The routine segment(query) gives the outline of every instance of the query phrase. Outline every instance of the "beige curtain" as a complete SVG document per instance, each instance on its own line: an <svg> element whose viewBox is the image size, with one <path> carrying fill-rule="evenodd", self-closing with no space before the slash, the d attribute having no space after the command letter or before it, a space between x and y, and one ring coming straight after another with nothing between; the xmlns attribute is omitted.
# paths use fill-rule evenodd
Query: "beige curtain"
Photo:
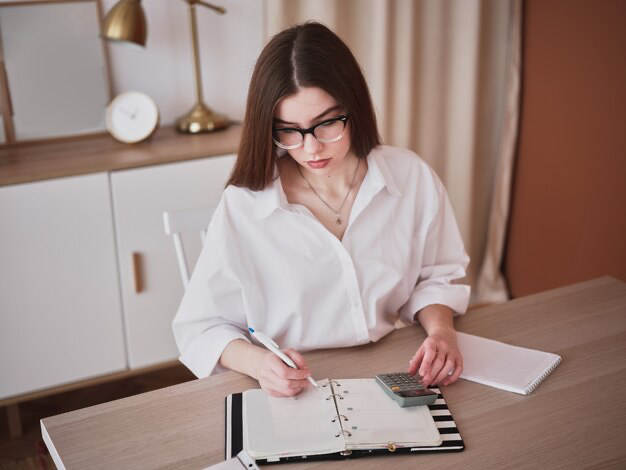
<svg viewBox="0 0 626 470"><path fill-rule="evenodd" d="M471 260L467 280L476 288L479 269L487 252L491 253L489 263L499 263L494 257L498 250L486 250L488 233L492 244L502 244L502 240L493 240L504 235L504 229L488 232L489 221L497 164L503 151L501 133L511 127L504 124L509 112L507 97L507 65L511 59L511 46L520 0L265 0L265 40L290 25L309 20L321 21L335 31L350 47L360 64L370 87L383 139L386 144L408 148L416 152L434 168L446 186ZM494 297L487 288L487 298L474 289L473 303L481 303Z"/></svg>
<svg viewBox="0 0 626 470"><path fill-rule="evenodd" d="M522 9L521 0L517 0L512 5L509 17L508 38L508 49L505 64L504 100L502 122L498 138L497 163L495 182L484 249L483 262L478 275L474 297L479 303L492 303L506 301L509 297L508 287L502 269L502 263L510 210L510 197L512 190L512 178L518 138L520 108L521 76Z"/></svg>

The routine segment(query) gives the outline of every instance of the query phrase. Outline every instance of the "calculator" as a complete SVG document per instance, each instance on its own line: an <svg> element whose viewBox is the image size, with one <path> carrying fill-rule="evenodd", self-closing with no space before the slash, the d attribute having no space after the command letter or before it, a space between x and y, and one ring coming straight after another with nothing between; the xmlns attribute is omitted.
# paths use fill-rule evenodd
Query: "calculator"
<svg viewBox="0 0 626 470"><path fill-rule="evenodd" d="M378 374L375 378L379 386L383 389L385 393L395 401L402 407L406 407L422 405L433 405L437 399L438 394L428 388L424 388L420 382L413 376L407 373L389 373L385 374Z"/></svg>

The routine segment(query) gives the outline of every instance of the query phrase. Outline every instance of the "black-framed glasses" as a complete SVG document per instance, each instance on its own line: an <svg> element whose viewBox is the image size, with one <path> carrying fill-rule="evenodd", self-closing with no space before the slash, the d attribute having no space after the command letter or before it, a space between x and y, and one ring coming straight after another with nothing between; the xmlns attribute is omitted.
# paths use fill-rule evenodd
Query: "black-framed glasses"
<svg viewBox="0 0 626 470"><path fill-rule="evenodd" d="M298 148L303 145L306 134L312 134L320 143L331 143L340 140L343 136L344 130L349 117L348 115L341 115L334 118L325 120L307 129L295 128L273 128L273 142L279 147L283 149L289 150Z"/></svg>

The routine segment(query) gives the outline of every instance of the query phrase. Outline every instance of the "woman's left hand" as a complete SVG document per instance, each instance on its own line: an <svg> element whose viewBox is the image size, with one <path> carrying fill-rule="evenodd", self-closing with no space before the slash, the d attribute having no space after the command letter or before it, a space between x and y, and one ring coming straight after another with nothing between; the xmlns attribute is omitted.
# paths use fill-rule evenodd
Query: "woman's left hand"
<svg viewBox="0 0 626 470"><path fill-rule="evenodd" d="M457 345L456 336L456 332L453 328L447 327L433 329L428 336L409 363L408 373L414 375L418 372L422 379L422 383L425 387L432 384L447 385L454 383L463 371L463 360Z"/></svg>

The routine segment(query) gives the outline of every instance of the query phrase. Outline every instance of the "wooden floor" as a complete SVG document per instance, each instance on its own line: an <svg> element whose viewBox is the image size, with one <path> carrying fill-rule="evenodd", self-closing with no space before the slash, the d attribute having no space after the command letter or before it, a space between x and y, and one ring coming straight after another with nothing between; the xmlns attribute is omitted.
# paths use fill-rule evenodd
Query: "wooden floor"
<svg viewBox="0 0 626 470"><path fill-rule="evenodd" d="M71 391L19 404L22 421L23 437L16 439L10 439L7 422L6 408L0 408L0 470L37 469L53 468L46 456L47 450L41 438L39 419L75 410L145 392L188 381L196 378L184 366L178 365L173 367L107 383Z"/></svg>

